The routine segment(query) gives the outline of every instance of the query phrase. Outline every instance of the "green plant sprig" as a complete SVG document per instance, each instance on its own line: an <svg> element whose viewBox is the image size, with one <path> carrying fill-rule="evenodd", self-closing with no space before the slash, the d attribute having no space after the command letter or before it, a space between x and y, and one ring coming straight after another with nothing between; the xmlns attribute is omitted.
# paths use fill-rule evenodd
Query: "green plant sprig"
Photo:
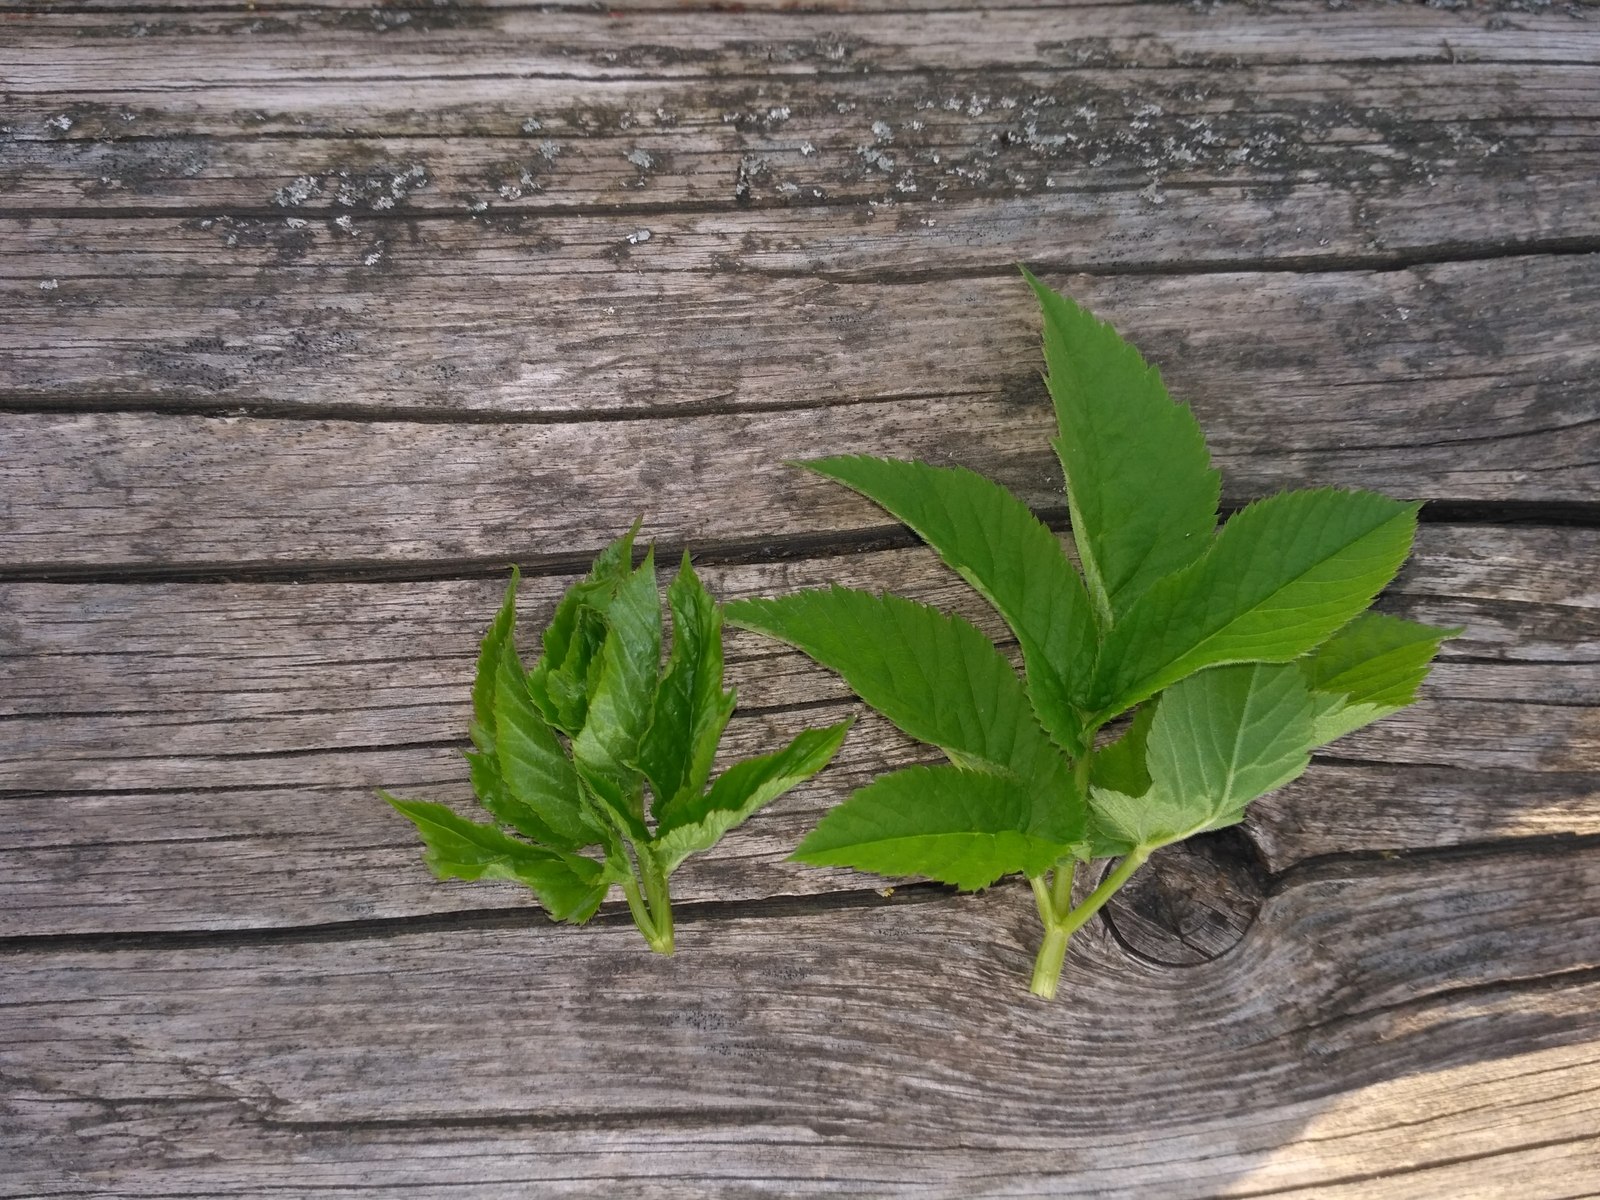
<svg viewBox="0 0 1600 1200"><path fill-rule="evenodd" d="M653 951L671 955L675 942L668 878L689 855L711 848L723 834L827 765L848 732L850 721L803 732L780 751L734 763L708 784L715 755L735 705L735 694L723 688L722 611L693 571L687 552L667 592L672 624L670 653L662 660L663 627L652 548L636 569L631 563L638 524L599 555L589 575L566 591L543 635L543 655L526 671L513 641L519 573L514 569L502 606L482 642L472 694L470 773L477 799L494 821L477 823L440 804L381 796L414 823L426 846L425 860L439 878L514 880L528 886L553 919L582 924L595 913L614 883L621 886L636 924Z"/></svg>
<svg viewBox="0 0 1600 1200"><path fill-rule="evenodd" d="M868 497L916 532L1002 616L1021 645L1024 679L977 628L959 617L892 595L836 587L729 605L732 623L786 641L841 675L860 697L908 735L944 750L950 765L914 767L882 775L830 812L795 853L806 863L930 878L972 890L1015 872L1028 876L1044 930L1030 989L1046 999L1055 995L1068 941L1157 849L1241 821L1248 803L1301 775L1315 748L1410 704L1442 640L1459 632L1365 611L1409 554L1418 507L1370 492L1323 489L1281 493L1250 504L1217 529L1220 480L1190 409L1171 400L1157 372L1108 325L1024 272L1043 309L1045 354L1078 567L1024 503L1001 486L967 469L868 457L834 457L801 464ZM1082 903L1073 905L1074 867L1103 857L1121 860ZM1106 725L1132 711L1127 731L1103 745Z"/></svg>

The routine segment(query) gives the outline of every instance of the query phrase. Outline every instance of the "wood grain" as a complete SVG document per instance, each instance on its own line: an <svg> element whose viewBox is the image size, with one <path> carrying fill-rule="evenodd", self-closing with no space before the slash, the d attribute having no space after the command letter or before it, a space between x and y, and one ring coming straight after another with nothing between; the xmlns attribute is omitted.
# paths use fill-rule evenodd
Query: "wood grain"
<svg viewBox="0 0 1600 1200"><path fill-rule="evenodd" d="M498 580L377 584L5 585L0 727L0 782L10 820L0 863L9 885L0 934L301 925L467 909L524 909L528 894L514 885L437 885L421 866L410 831L373 798L378 786L425 798L469 802L460 750L477 639L501 589ZM1600 682L1593 667L1600 640L1593 580L1561 566L1600 554L1592 531L1430 526L1383 607L1419 620L1468 626L1429 680L1422 705L1336 743L1303 781L1252 808L1246 845L1229 859L1279 872L1321 856L1600 834ZM830 893L875 886L870 876L803 868L784 859L824 810L883 769L933 757L866 713L835 765L815 784L785 799L677 877L678 895L689 901ZM778 593L831 581L895 590L965 614L1002 641L1005 629L974 593L920 548L701 570L720 596ZM730 753L751 754L796 731L858 709L837 678L766 640L732 633L729 671L745 705L729 736ZM568 577L529 578L521 600L527 646Z"/></svg>
<svg viewBox="0 0 1600 1200"><path fill-rule="evenodd" d="M75 89L30 99L28 114L10 114L11 143L0 163L0 212L154 213L300 218L538 212L647 214L690 204L698 208L897 204L913 209L980 197L1141 191L1146 222L1157 223L1169 193L1244 187L1280 201L1338 190L1390 212L1402 196L1448 198L1452 220L1421 222L1417 234L1470 233L1473 204L1499 201L1500 237L1584 233L1580 214L1593 208L1573 194L1579 212L1534 211L1515 202L1591 170L1600 149L1591 66L1464 62L1320 66L1126 67L987 72L977 92L969 73L940 70L768 80L753 90L747 80L453 79L449 102L428 109L420 129L415 80L369 82L359 96L307 84L278 100L291 111L275 117L261 111L255 90L147 87L86 102ZM238 135L271 124L273 136Z"/></svg>
<svg viewBox="0 0 1600 1200"><path fill-rule="evenodd" d="M242 9L205 0L0 0L0 1163L0 1195L918 1196L1567 1198L1593 1192L1600 1169L1600 672L1596 303L1600 303L1600 29L1579 6L1086 3L937 0L559 3L348 0ZM1038 921L1015 880L976 897L782 861L823 809L881 768L928 754L867 716L835 767L683 870L677 959L650 957L615 904L585 931L550 926L514 886L434 883L376 785L464 804L461 741L475 643L513 557L527 563L526 634L589 555L641 511L667 551L693 544L719 594L765 594L832 579L911 592L1000 628L974 596L874 508L779 463L843 448L965 462L998 477L1065 528L1022 260L1129 332L1203 420L1235 505L1285 485L1359 484L1434 503L1387 611L1464 626L1414 709L1339 743L1242 825L1162 856L1075 944L1059 1005L1023 993ZM730 668L746 700L729 738L738 753L853 709L837 679L759 638L733 637Z"/></svg>
<svg viewBox="0 0 1600 1200"><path fill-rule="evenodd" d="M679 1196L754 1175L753 1195L796 1189L882 1195L1085 1190L1110 1178L1165 1195L1250 1194L1253 1169L1277 1189L1349 1173L1347 1132L1367 1158L1359 1175L1447 1164L1472 1129L1485 1171L1526 1165L1533 1136L1504 1122L1485 1136L1483 1104L1553 1084L1537 1108L1549 1166L1576 1165L1593 1130L1594 1056L1560 1051L1594 1038L1600 869L1587 853L1379 865L1297 877L1270 898L1250 936L1223 959L1188 969L1152 968L1093 934L1074 947L1061 1006L1043 1006L1020 989L1033 919L1024 890L1007 886L980 897L792 916L685 922L681 957L661 961L632 947L633 930L447 930L348 940L12 953L0 959L0 1058L10 1091L11 1187L217 1195L295 1173L298 1191L332 1191L358 1177L380 1187L441 1185L469 1154L487 1158L482 1194L548 1184L561 1195L631 1179L646 1195ZM1357 1089L1381 1089L1373 1112L1332 1116ZM1507 915L1537 897L1547 923L1508 927ZM1412 1120L1421 1131L1401 1141L1373 1131ZM701 1155L731 1139L730 1159L712 1168ZM1532 1056L1485 1073L1476 1064L1519 1053ZM58 1104L73 1116L78 1137L64 1136ZM1191 1050L1174 1070L1171 1041Z"/></svg>
<svg viewBox="0 0 1600 1200"><path fill-rule="evenodd" d="M263 101L278 89L304 94L305 86L460 77L666 78L823 76L935 68L973 72L1043 67L1455 62L1600 63L1600 32L1564 13L1520 13L1515 20L1484 21L1473 13L1361 3L1338 10L1301 0L1263 11L1230 6L1207 11L1164 5L1106 6L1095 10L1092 35L1074 9L992 10L983 16L980 37L966 12L929 12L910 22L895 13L545 12L534 9L447 9L440 19L386 20L383 10L353 13L305 8L274 14L201 10L173 20L111 20L95 14L34 14L0 50L0 66L22 97L68 86L83 94L132 82L149 89L227 84L254 88Z"/></svg>

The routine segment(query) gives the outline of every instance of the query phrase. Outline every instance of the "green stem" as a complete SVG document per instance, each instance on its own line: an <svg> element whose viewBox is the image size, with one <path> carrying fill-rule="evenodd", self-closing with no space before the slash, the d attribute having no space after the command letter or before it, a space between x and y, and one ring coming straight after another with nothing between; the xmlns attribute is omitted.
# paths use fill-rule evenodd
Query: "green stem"
<svg viewBox="0 0 1600 1200"><path fill-rule="evenodd" d="M1076 859L1070 857L1058 862L1053 872L1050 894L1050 906L1053 920L1047 920L1047 924L1056 923L1070 911L1072 898L1072 889L1076 866Z"/></svg>
<svg viewBox="0 0 1600 1200"><path fill-rule="evenodd" d="M1059 927L1069 936L1096 914L1147 859L1153 848L1140 846L1123 858L1117 867L1083 903L1065 915Z"/></svg>
<svg viewBox="0 0 1600 1200"><path fill-rule="evenodd" d="M1049 886L1040 878L1030 878L1041 920L1045 928L1045 937L1036 958L1029 991L1046 999L1053 998L1057 989L1067 947L1072 933L1082 922L1069 923L1076 859L1070 856L1055 864ZM1089 794L1094 728L1090 727L1085 732L1082 745L1073 762L1073 785L1079 804L1086 806Z"/></svg>
<svg viewBox="0 0 1600 1200"><path fill-rule="evenodd" d="M638 857L645 894L648 901L654 933L646 935L652 951L665 955L673 954L675 947L673 916L666 874L652 851L648 847L639 849Z"/></svg>
<svg viewBox="0 0 1600 1200"><path fill-rule="evenodd" d="M1036 902L1041 921L1048 927L1053 923L1055 914L1053 909L1050 888L1043 875L1028 877Z"/></svg>
<svg viewBox="0 0 1600 1200"><path fill-rule="evenodd" d="M1029 990L1044 999L1053 999L1056 993L1070 934L1059 925L1049 924L1046 928L1045 937L1036 958Z"/></svg>
<svg viewBox="0 0 1600 1200"><path fill-rule="evenodd" d="M1047 886L1042 877L1030 879L1039 913L1045 929L1045 936L1035 961L1030 991L1046 999L1054 998L1071 934L1063 925L1071 905L1072 886L1077 860L1069 857L1058 862L1053 869L1051 882Z"/></svg>
<svg viewBox="0 0 1600 1200"><path fill-rule="evenodd" d="M621 884L632 915L639 930L650 944L654 946L656 931L640 891L639 884L630 867L624 875Z"/></svg>

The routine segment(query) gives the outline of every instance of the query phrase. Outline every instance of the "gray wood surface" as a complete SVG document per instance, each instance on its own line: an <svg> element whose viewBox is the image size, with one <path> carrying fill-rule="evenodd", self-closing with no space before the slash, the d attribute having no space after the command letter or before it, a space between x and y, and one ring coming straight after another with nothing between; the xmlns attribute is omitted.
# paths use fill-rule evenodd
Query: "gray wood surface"
<svg viewBox="0 0 1600 1200"><path fill-rule="evenodd" d="M1600 1195L1600 338L1600 28L1587 5L1037 3L919 0L739 4L257 3L250 12L201 0L0 1L0 1196L907 1196L1571 1198ZM1463 626L1413 710L1337 743L1239 828L1166 853L1077 942L1055 1007L1024 993L1037 920L1016 880L977 896L784 861L816 816L877 771L927 754L867 714L834 767L678 875L680 954L649 956L618 901L583 931L550 925L516 887L435 883L376 786L465 805L466 684L508 562L523 562L525 636L589 555L641 512L665 553L691 546L719 595L770 594L829 580L906 591L1001 628L979 601L875 508L780 461L844 448L967 463L1004 481L1066 532L1023 261L1125 329L1203 420L1234 507L1283 486L1355 484L1427 501L1415 557L1379 604L1392 613ZM731 635L735 753L858 707L832 676L759 638Z"/></svg>

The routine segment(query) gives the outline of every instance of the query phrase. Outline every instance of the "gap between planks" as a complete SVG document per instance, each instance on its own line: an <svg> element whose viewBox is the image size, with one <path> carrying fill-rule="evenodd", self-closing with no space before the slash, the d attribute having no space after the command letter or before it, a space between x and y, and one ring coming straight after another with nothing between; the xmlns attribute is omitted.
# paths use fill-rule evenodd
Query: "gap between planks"
<svg viewBox="0 0 1600 1200"><path fill-rule="evenodd" d="M556 929L559 925L534 906L511 909L471 909L265 927L206 928L0 935L0 956L55 951L105 953L176 948L225 949L261 945L312 945L399 938L421 933ZM1263 869L1265 901L1320 882L1371 879L1439 862L1475 864L1517 857L1538 861L1590 854L1600 848L1600 834L1514 837L1488 842L1433 847L1324 854L1292 864L1274 873ZM947 885L920 881L889 886L731 900L677 900L673 906L675 924L682 926L723 921L771 921L820 914L942 903L964 894ZM1537 988L1600 980L1600 967L1565 970L1436 992L1439 999L1507 988ZM608 900L587 926L628 930L634 921L623 902ZM1014 875L972 894L1014 894L1015 902L1025 908L1025 884ZM1096 927L1104 927L1102 915L1093 918Z"/></svg>

